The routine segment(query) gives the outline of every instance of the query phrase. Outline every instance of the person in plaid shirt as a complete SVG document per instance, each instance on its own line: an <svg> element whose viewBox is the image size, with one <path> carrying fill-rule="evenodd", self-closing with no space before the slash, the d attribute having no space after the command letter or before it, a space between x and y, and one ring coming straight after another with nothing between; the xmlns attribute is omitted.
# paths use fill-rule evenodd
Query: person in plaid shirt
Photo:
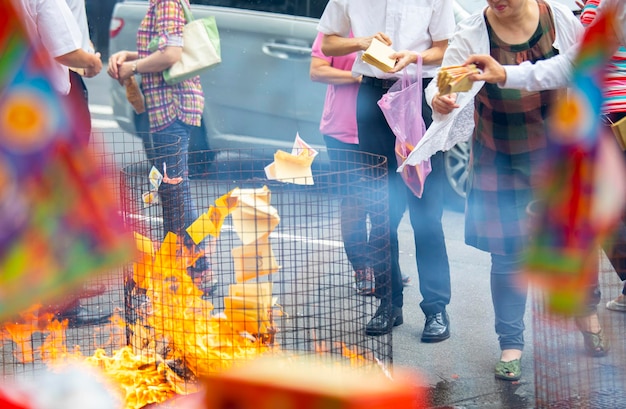
<svg viewBox="0 0 626 409"><path fill-rule="evenodd" d="M435 80L426 89L427 98L434 111L433 133L437 130L443 134L453 126L469 130L471 134L470 176L467 189L465 236L466 244L491 253L491 292L495 315L495 330L498 336L501 354L494 371L496 378L511 381L519 380L521 376L521 359L524 346L524 318L527 294L527 286L520 282L523 254L528 237L528 218L526 210L533 197L533 189L547 144L546 121L549 108L559 96L559 91L524 91L503 89L493 84L475 82L469 92L439 96ZM489 1L487 8L461 22L445 54L442 66L462 65L470 54L488 55L502 64L517 64L548 59L575 46L583 30L581 23L567 7L544 0L509 0L505 2ZM465 109L474 109L474 115L463 116L458 114ZM469 123L461 125L455 122L454 117L466 118Z"/></svg>
<svg viewBox="0 0 626 409"><path fill-rule="evenodd" d="M186 23L182 2L187 0L150 0L147 13L140 25L137 35L137 51L120 51L110 56L107 73L123 85L125 80L136 74L141 74L141 86L149 119L149 129L153 142L154 150L151 157L162 157L164 161L154 164L165 177L159 188L159 193L163 211L164 233L172 232L183 238L186 245L193 246L191 239L184 230L197 218L197 212L192 202L188 176L188 158L189 140L193 127L200 127L204 104L203 90L198 76L173 85L168 85L163 78L163 72L182 58L183 30ZM203 256L190 270L191 275L208 295L214 284L207 258Z"/></svg>

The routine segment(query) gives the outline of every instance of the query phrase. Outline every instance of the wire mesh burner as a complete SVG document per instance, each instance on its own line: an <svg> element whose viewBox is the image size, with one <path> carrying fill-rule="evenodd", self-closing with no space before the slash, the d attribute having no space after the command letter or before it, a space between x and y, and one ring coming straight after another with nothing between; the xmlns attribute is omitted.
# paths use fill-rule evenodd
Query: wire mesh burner
<svg viewBox="0 0 626 409"><path fill-rule="evenodd" d="M69 356L89 359L121 383L120 390L137 390L137 396L127 396L127 407L139 408L177 394L193 393L198 388L198 377L225 369L260 356L303 354L325 359L342 359L354 367L388 373L392 359L391 334L375 337L365 336L364 327L375 311L378 299L357 294L354 272L346 257L342 240L339 203L349 195L357 195L371 212L387 213L386 164L381 157L355 152L344 155L348 171L332 172L323 167L314 167L311 186L268 180L263 170L273 153L259 150L206 152L190 155L190 189L198 214L193 233L165 236L160 192L149 199L145 193L156 193L150 177L153 164L159 169L167 158L146 157L141 139L119 131L93 134L91 148L111 187L119 193L120 208L127 226L137 234L138 257L132 264L98 276L66 296L59 304L36 306L3 325L2 379L34 376L49 364ZM206 262L203 274L194 274L199 260ZM78 307L80 314L68 316L60 312ZM215 217L215 209L226 212L221 219ZM143 377L142 385L132 383ZM373 260L388 265L388 260ZM155 382L166 384L155 388ZM353 187L346 189L349 180Z"/></svg>
<svg viewBox="0 0 626 409"><path fill-rule="evenodd" d="M192 175L189 187L199 216L188 231L166 236L163 228L163 207L173 206L181 219L185 211L181 204L146 204L146 195L152 188L148 168L154 163L162 170L161 161L136 163L122 170L123 209L127 222L140 238L143 255L126 273L125 304L128 340L135 353L165 360L176 375L180 389L189 393L198 377L240 364L246 360L270 354L300 354L349 360L353 366L385 371L389 369L392 355L391 336L368 337L363 328L375 311L377 299L356 294L353 269L346 257L342 240L339 202L349 194L358 194L368 208L387 214L386 164L381 157L355 152L346 156L348 171L333 172L320 168L313 169L312 185L299 185L303 180L276 181L265 178L264 167L272 160L258 160L273 153L256 150L219 151L210 167L191 162L189 167L202 168L205 172ZM194 275L194 267L204 258L208 267L202 274ZM358 192L344 188L348 180L357 181ZM188 238L195 235L194 243Z"/></svg>
<svg viewBox="0 0 626 409"><path fill-rule="evenodd" d="M617 296L621 292L622 284L605 256L601 257L599 281L603 299L598 306L599 317L605 335L610 341L610 349L605 357L590 357L585 349L582 334L576 326L573 318L557 316L546 310L544 297L539 293L535 293L533 301L533 325L536 407L544 409L577 408L626 408L626 360L625 325L626 315L622 312L610 311L605 308L606 302Z"/></svg>

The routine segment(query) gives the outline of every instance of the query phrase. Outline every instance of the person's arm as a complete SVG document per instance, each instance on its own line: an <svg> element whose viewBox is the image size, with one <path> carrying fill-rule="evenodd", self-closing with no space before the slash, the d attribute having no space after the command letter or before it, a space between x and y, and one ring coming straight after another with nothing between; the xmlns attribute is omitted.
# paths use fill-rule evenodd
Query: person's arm
<svg viewBox="0 0 626 409"><path fill-rule="evenodd" d="M119 65L117 72L117 79L122 83L136 73L154 73L161 72L169 68L175 63L179 61L182 57L182 47L176 46L166 46L162 52L157 51L141 59L135 59L132 61L126 61Z"/></svg>
<svg viewBox="0 0 626 409"><path fill-rule="evenodd" d="M330 35L326 34L323 36L321 49L324 55L329 56L341 56L360 51L366 50L370 45L373 38L375 38L387 45L391 46L391 39L386 34L379 32L372 36L366 37L353 37L355 38L342 37L338 35Z"/></svg>
<svg viewBox="0 0 626 409"><path fill-rule="evenodd" d="M448 45L449 39L433 42L432 47L420 53L423 65L440 65ZM398 72L405 68L408 65L412 63L417 63L417 52L406 50L401 50L391 55L390 58L398 60L395 66L390 72Z"/></svg>
<svg viewBox="0 0 626 409"><path fill-rule="evenodd" d="M91 54L82 49L78 49L54 58L59 63L69 67L85 69L85 77L92 77L98 74L102 68L102 62L100 58L100 53Z"/></svg>
<svg viewBox="0 0 626 409"><path fill-rule="evenodd" d="M356 83L360 83L362 76L354 77L350 71L339 69L332 66L330 62L322 58L312 56L311 60L310 69L310 77L312 81L335 85L343 85Z"/></svg>
<svg viewBox="0 0 626 409"><path fill-rule="evenodd" d="M519 65L502 65L488 55L470 55L464 64L475 64L481 71L469 77L471 81L483 81L496 84L503 88L521 89L529 91L538 91L550 89L560 89L568 86L573 60L576 54L575 47L564 53L548 59L539 61L533 64L527 61Z"/></svg>

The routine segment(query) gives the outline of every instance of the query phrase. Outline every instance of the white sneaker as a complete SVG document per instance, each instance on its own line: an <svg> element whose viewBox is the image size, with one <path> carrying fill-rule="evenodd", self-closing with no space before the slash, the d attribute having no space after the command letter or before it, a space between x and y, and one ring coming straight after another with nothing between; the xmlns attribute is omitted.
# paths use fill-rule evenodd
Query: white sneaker
<svg viewBox="0 0 626 409"><path fill-rule="evenodd" d="M606 305L606 308L610 310L617 311L626 312L626 296L622 294L621 293L618 297L613 300L609 301Z"/></svg>

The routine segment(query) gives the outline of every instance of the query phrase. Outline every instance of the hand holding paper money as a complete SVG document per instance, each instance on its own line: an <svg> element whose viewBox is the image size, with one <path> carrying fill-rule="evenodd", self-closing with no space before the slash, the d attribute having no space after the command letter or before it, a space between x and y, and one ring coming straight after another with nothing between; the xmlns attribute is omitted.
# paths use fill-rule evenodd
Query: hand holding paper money
<svg viewBox="0 0 626 409"><path fill-rule="evenodd" d="M437 84L440 95L447 95L456 92L465 92L470 90L473 84L469 79L469 75L480 72L475 65L471 64L466 66L461 65L459 66L451 66L443 67L439 70L437 78Z"/></svg>
<svg viewBox="0 0 626 409"><path fill-rule="evenodd" d="M392 71L397 61L388 57L396 52L396 51L376 38L373 38L369 47L363 54L361 58L365 62L372 65L385 72Z"/></svg>

